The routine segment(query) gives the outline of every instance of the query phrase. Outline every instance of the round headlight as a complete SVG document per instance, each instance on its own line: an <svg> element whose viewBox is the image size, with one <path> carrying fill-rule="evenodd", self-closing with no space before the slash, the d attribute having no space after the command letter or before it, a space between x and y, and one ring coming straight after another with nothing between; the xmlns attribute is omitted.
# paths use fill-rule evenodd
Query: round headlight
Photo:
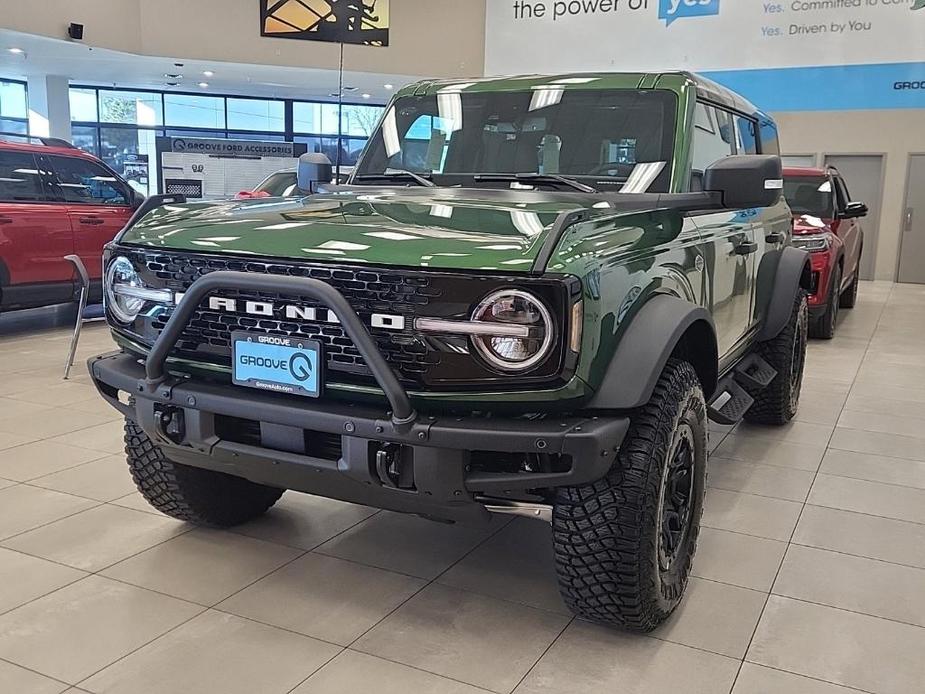
<svg viewBox="0 0 925 694"><path fill-rule="evenodd" d="M479 304L472 316L473 321L487 324L484 331L478 330L471 338L478 353L493 367L506 371L517 372L527 370L539 364L550 353L554 338L554 325L549 311L539 299L527 292L512 289L499 291L488 296Z"/></svg>
<svg viewBox="0 0 925 694"><path fill-rule="evenodd" d="M138 289L144 286L130 259L120 256L111 262L107 271L105 283L107 303L110 311L117 320L127 324L134 321L144 306L145 300L137 296L131 296L131 289ZM120 291L120 289L129 289L129 292Z"/></svg>

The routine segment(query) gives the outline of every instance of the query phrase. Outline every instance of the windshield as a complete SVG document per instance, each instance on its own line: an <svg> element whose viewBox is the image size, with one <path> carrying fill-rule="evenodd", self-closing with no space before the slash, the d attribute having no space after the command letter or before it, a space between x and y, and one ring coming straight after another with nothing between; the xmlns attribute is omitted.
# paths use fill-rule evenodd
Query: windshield
<svg viewBox="0 0 925 694"><path fill-rule="evenodd" d="M265 193L272 197L281 197L286 196L299 195L300 193L297 187L297 175L295 171L283 171L272 174L256 187L254 193Z"/></svg>
<svg viewBox="0 0 925 694"><path fill-rule="evenodd" d="M793 213L797 215L809 215L824 219L834 219L834 193L831 180L826 176L799 176L785 178L784 185L784 196Z"/></svg>
<svg viewBox="0 0 925 694"><path fill-rule="evenodd" d="M672 92L647 90L573 90L554 86L514 92L466 92L457 87L431 95L401 97L388 110L356 170L355 182L361 182L364 176L411 172L427 177L438 185L500 185L510 188L511 182L497 182L498 175L528 174L568 177L602 190L621 190L625 192L668 192L678 100Z"/></svg>

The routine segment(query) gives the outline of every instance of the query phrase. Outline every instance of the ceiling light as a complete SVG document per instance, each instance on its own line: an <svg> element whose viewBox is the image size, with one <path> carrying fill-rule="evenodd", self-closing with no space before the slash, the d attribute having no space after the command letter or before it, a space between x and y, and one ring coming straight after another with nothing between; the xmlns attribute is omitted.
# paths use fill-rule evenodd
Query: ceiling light
<svg viewBox="0 0 925 694"><path fill-rule="evenodd" d="M371 94L367 93L363 93L362 96L363 99L369 99L371 98Z"/></svg>
<svg viewBox="0 0 925 694"><path fill-rule="evenodd" d="M201 82L197 85L201 88L207 88L209 87L209 83L207 82Z"/></svg>
<svg viewBox="0 0 925 694"><path fill-rule="evenodd" d="M358 90L358 87L354 86L344 86L342 91L350 92L354 92Z"/></svg>
<svg viewBox="0 0 925 694"><path fill-rule="evenodd" d="M202 73L205 77L209 77L210 78L214 76L214 72L210 70L207 70Z"/></svg>
<svg viewBox="0 0 925 694"><path fill-rule="evenodd" d="M8 49L9 52L18 55L23 54L26 52L22 49L17 47L13 47Z"/></svg>
<svg viewBox="0 0 925 694"><path fill-rule="evenodd" d="M384 87L387 90L392 90L394 89L394 85L390 84L385 84Z"/></svg>
<svg viewBox="0 0 925 694"><path fill-rule="evenodd" d="M165 72L164 77L169 79L174 80L182 79L183 75L182 74L174 73L166 73Z"/></svg>

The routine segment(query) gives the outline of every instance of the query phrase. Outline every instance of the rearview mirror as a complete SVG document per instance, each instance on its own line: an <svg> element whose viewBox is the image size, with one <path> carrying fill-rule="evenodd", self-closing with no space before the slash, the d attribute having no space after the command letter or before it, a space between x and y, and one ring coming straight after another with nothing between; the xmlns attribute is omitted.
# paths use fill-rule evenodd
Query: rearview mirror
<svg viewBox="0 0 925 694"><path fill-rule="evenodd" d="M703 189L708 192L720 194L724 208L729 209L760 208L774 206L781 199L783 189L782 166L780 157L775 155L735 155L721 159L706 169L703 178Z"/></svg>
<svg viewBox="0 0 925 694"><path fill-rule="evenodd" d="M868 206L862 202L850 202L846 205L845 209L840 212L838 216L843 219L847 219L862 218L867 216L869 212Z"/></svg>
<svg viewBox="0 0 925 694"><path fill-rule="evenodd" d="M303 193L310 194L316 192L319 185L331 183L333 174L331 161L324 153L307 153L300 156L298 165L297 180L298 187Z"/></svg>

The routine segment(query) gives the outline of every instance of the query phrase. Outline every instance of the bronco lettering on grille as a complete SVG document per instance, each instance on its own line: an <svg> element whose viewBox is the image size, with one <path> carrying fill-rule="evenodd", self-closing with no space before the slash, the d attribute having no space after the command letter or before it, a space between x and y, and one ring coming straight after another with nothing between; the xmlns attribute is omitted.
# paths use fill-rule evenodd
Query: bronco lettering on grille
<svg viewBox="0 0 925 694"><path fill-rule="evenodd" d="M319 308L287 304L283 305L276 305L270 302L250 301L241 301L234 299L213 296L209 298L208 304L209 310L233 313L244 313L252 316L273 318L279 310L287 319L334 324L338 324L339 320L332 310L325 308ZM405 317L397 315L373 313L370 317L370 327L398 331L405 330Z"/></svg>

